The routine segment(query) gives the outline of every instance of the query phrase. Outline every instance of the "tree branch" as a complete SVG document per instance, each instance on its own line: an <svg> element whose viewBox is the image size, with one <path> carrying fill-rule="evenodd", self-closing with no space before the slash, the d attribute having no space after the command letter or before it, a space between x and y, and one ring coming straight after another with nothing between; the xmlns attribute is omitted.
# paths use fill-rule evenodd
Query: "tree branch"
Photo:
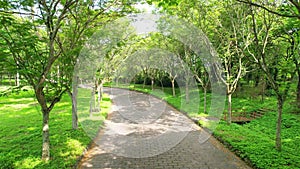
<svg viewBox="0 0 300 169"><path fill-rule="evenodd" d="M15 14L22 15L35 16L39 18L43 18L41 16L34 13L19 12L15 11L8 11L0 10L0 13L9 14Z"/></svg>
<svg viewBox="0 0 300 169"><path fill-rule="evenodd" d="M262 5L255 3L252 2L248 0L249 1L243 0L235 0L242 3L249 4L249 5L261 8L273 14L284 17L292 18L296 18L300 19L300 15L295 15L283 14L272 10Z"/></svg>

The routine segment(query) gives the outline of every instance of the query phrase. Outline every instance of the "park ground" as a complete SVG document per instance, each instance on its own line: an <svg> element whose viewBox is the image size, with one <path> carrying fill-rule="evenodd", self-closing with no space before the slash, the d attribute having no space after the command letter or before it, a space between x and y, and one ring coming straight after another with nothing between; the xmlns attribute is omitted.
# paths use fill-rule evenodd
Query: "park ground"
<svg viewBox="0 0 300 169"><path fill-rule="evenodd" d="M65 95L62 100L54 109L50 116L51 150L51 161L45 162L40 159L41 151L41 122L42 116L36 100L33 97L34 93L29 90L10 94L0 97L0 114L1 118L0 133L0 164L1 168L70 168L75 166L82 154L91 143L91 139L81 126L76 130L72 130L71 115L71 105L69 96ZM288 101L284 109L283 119L282 138L283 149L280 153L274 148L275 142L276 111L273 111L277 101L272 96L264 98L264 102L261 102L260 98L246 98L241 95L237 95L233 101L233 106L237 109L249 109L247 110L264 108L271 110L262 117L246 124L234 124L228 125L223 120L218 124L217 128L214 132L214 136L223 142L231 151L235 153L254 168L300 168L300 159L299 155L300 149L300 115L292 105L292 100ZM179 94L175 97L170 97L170 89L165 88L164 99L176 108L180 105L180 98ZM108 96L105 95L102 105L102 114L104 118L109 111L111 103ZM155 95L155 92L151 92L150 87L143 88L137 85L131 88ZM192 117L198 114L187 112L187 114ZM206 116L200 112L199 116Z"/></svg>

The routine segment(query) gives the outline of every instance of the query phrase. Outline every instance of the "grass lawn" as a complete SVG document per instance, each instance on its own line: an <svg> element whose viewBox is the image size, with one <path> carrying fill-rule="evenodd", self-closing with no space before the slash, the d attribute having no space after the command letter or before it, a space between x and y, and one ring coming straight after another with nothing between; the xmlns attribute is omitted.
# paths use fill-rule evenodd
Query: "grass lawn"
<svg viewBox="0 0 300 169"><path fill-rule="evenodd" d="M68 95L64 95L61 102L58 103L50 114L50 137L51 159L48 163L41 160L42 136L42 115L39 106L33 96L34 96L33 92L29 91L26 92L21 92L18 94L12 94L8 96L4 96L0 97L0 168L6 169L13 168L70 168L75 165L77 158L82 154L84 150L91 141L90 134L87 134L85 127L91 125L98 126L102 124L102 121L98 120L89 122L88 125L79 123L79 130L72 130L71 101ZM104 94L104 98L102 102L102 111L101 115L105 116L109 110L111 102L108 96ZM89 98L90 92L83 89L79 91L79 99ZM85 114L83 106L79 105L80 109L78 113ZM98 131L98 129L92 132Z"/></svg>
<svg viewBox="0 0 300 169"><path fill-rule="evenodd" d="M258 98L234 97L232 101L233 109L240 110L244 110L248 112L252 112L261 109L269 110L266 115L247 124L241 125L235 124L227 125L226 122L222 121L218 124L216 130L214 131L214 135L221 140L233 151L246 161L250 162L255 168L265 169L284 168L291 169L300 168L300 118L299 109L296 108L293 100L287 100L284 107L282 130L282 151L278 152L275 148L275 138L277 114L276 111L276 99L273 97L265 97L264 103ZM182 97L177 88L177 97L171 97L171 88L165 88L164 93L151 90L150 85L142 89L142 85L130 85L130 89L152 94L165 100L176 108L184 110L190 116L208 116L203 113L203 107L201 103L203 103L203 98L200 99L200 105L199 111L196 113L190 111L188 107L199 103L192 103L193 99L191 96L191 102L185 107L181 107ZM208 106L213 106L210 102L210 94L208 94ZM225 106L225 111L226 111L227 106ZM204 96L200 94L200 97Z"/></svg>

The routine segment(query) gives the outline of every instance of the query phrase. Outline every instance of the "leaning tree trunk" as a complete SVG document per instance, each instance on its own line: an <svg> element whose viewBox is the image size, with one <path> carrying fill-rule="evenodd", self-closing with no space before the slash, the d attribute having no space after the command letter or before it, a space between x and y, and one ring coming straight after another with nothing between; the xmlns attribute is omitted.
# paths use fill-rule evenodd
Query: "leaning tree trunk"
<svg viewBox="0 0 300 169"><path fill-rule="evenodd" d="M284 103L282 98L283 97L279 96L277 97L278 113L276 128L276 149L279 151L281 151L281 131L282 115L283 103Z"/></svg>
<svg viewBox="0 0 300 169"><path fill-rule="evenodd" d="M230 93L228 93L228 110L227 114L228 112L227 119L227 123L230 125L232 121L231 116L232 118L232 94Z"/></svg>
<svg viewBox="0 0 300 169"><path fill-rule="evenodd" d="M44 109L42 110L43 116L43 132L42 136L43 140L42 153L42 159L48 161L50 158L50 140L49 135L50 137L49 130L49 113L50 113L48 109Z"/></svg>

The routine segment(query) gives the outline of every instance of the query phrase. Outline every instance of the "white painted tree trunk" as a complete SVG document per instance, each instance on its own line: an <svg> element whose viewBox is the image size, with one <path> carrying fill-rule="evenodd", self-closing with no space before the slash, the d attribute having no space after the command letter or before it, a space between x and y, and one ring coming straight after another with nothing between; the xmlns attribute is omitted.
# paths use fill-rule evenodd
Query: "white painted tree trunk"
<svg viewBox="0 0 300 169"><path fill-rule="evenodd" d="M42 151L42 159L48 161L50 158L50 142L49 125L49 111L47 110L42 110L43 112L43 132L42 136L43 140Z"/></svg>
<svg viewBox="0 0 300 169"><path fill-rule="evenodd" d="M19 72L17 72L16 77L16 86L19 87L20 85L20 76Z"/></svg>
<svg viewBox="0 0 300 169"><path fill-rule="evenodd" d="M172 86L172 94L174 98L176 96L175 89L175 80L173 79L171 80Z"/></svg>
<svg viewBox="0 0 300 169"><path fill-rule="evenodd" d="M230 124L231 124L232 120L231 118L232 116L232 95L230 92L228 95L228 108L227 123Z"/></svg>

